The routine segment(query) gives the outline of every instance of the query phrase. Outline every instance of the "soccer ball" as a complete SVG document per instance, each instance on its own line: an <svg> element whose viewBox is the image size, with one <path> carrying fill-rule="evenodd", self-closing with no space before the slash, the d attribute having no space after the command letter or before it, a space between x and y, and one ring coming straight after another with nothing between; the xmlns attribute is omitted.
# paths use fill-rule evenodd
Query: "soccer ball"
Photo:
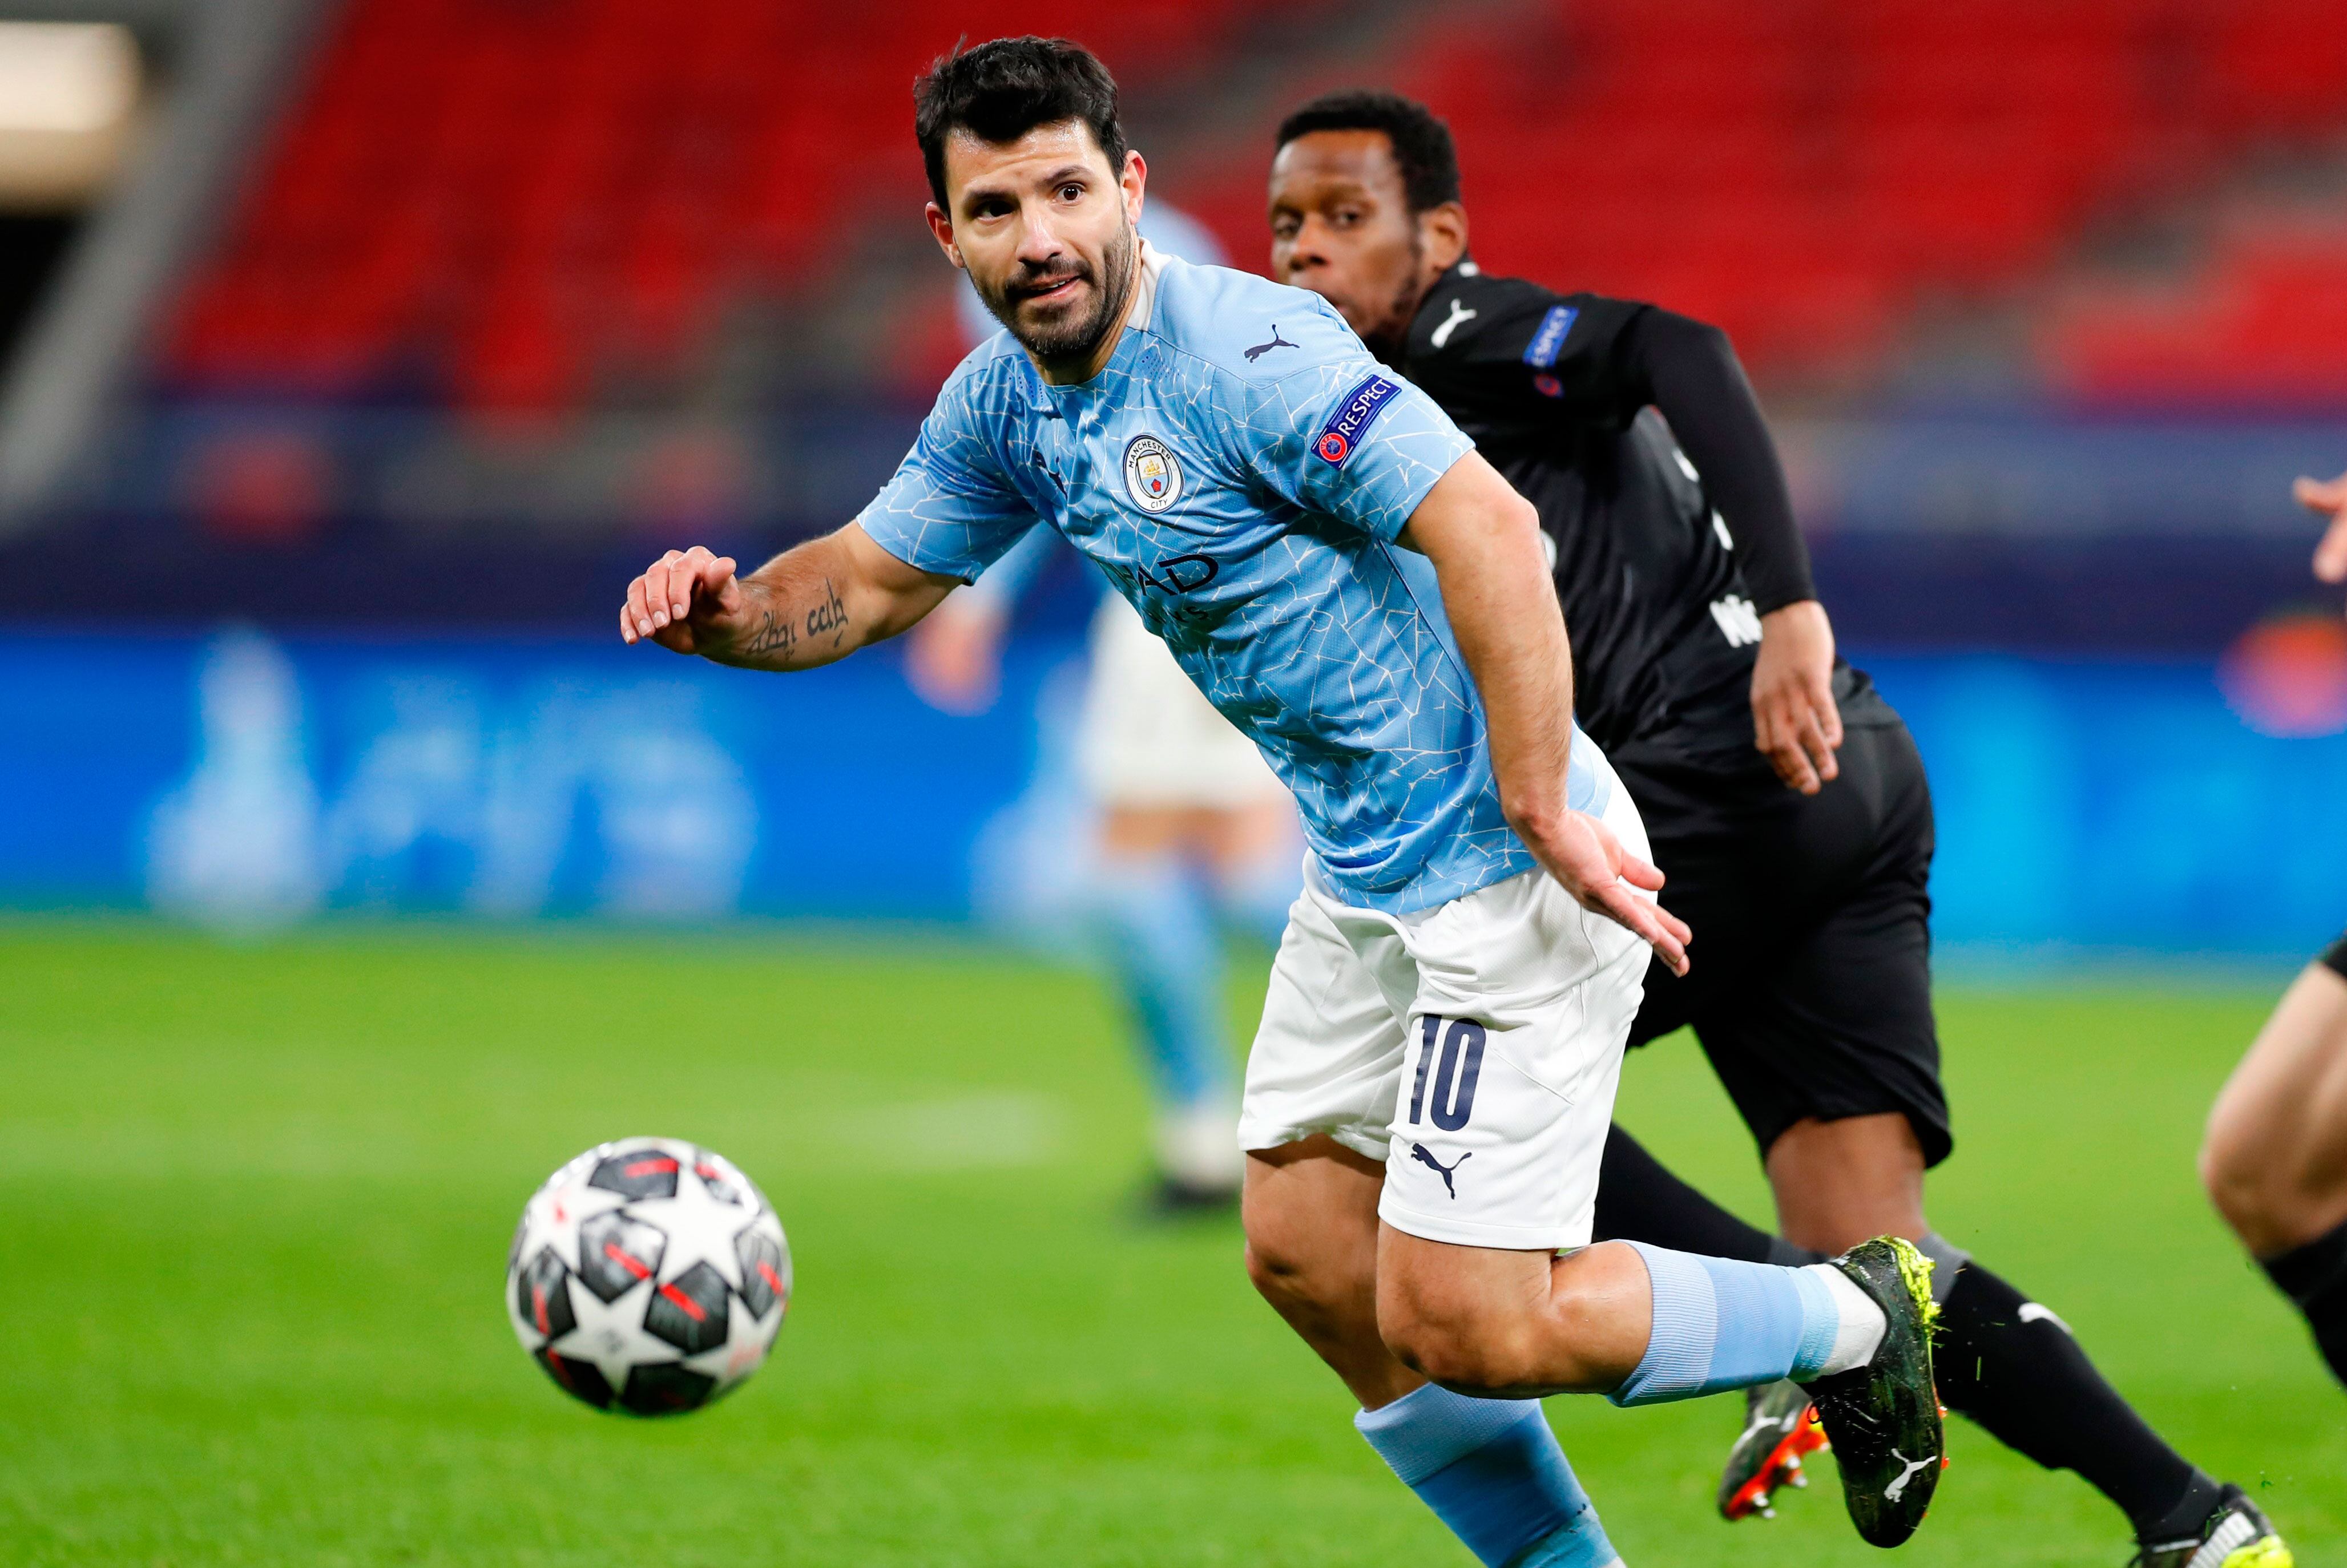
<svg viewBox="0 0 2347 1568"><path fill-rule="evenodd" d="M697 1410L737 1386L764 1362L782 1325L791 1291L791 1263L784 1230L763 1194L729 1160L684 1141L637 1136L600 1145L564 1164L527 1203L508 1261L505 1300L520 1343L563 1390L598 1409L659 1416Z"/></svg>

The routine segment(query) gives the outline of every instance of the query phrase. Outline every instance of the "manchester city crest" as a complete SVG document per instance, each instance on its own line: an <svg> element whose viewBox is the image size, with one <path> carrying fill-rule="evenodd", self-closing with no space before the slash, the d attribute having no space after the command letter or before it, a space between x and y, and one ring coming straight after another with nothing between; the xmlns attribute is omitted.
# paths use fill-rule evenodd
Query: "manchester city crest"
<svg viewBox="0 0 2347 1568"><path fill-rule="evenodd" d="M1183 487L1183 473L1172 451L1155 436L1143 434L1134 437L1126 447L1123 461L1124 482L1132 501L1144 512L1153 514L1163 512L1179 499Z"/></svg>

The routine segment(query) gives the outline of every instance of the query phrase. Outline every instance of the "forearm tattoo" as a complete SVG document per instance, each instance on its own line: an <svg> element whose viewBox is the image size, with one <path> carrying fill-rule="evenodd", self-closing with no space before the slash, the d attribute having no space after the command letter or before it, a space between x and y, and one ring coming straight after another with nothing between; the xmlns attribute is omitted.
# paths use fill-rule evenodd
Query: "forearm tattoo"
<svg viewBox="0 0 2347 1568"><path fill-rule="evenodd" d="M830 578L825 577L825 601L809 611L805 618L805 633L811 637L831 633L830 647L837 648L846 636L848 627L848 619L844 603L836 592Z"/></svg>
<svg viewBox="0 0 2347 1568"><path fill-rule="evenodd" d="M840 650L851 629L847 608L828 575L823 580L822 599L802 614L768 605L753 626L725 650L724 657L730 661L788 667L794 664L802 644L823 640L825 651Z"/></svg>
<svg viewBox="0 0 2347 1568"><path fill-rule="evenodd" d="M798 640L798 632L792 619L778 615L772 607L763 612L759 624L735 641L728 653L746 661L766 662L771 655L774 662L786 664Z"/></svg>

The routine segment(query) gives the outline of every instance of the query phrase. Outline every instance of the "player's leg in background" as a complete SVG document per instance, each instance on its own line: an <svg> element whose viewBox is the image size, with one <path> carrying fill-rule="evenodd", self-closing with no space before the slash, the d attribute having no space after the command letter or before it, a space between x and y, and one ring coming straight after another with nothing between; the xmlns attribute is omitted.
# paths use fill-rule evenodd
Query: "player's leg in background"
<svg viewBox="0 0 2347 1568"><path fill-rule="evenodd" d="M2201 1175L2215 1205L2279 1288L2301 1307L2333 1373L2347 1383L2347 938L2295 980L2214 1105L2200 1160Z"/></svg>
<svg viewBox="0 0 2347 1568"><path fill-rule="evenodd" d="M1601 1169L1594 1233L1598 1239L1645 1241L1684 1251L1750 1262L1798 1266L1822 1261L1826 1255L1791 1244L1745 1221L1673 1174L1618 1124L1609 1127Z"/></svg>
<svg viewBox="0 0 2347 1568"><path fill-rule="evenodd" d="M1237 1196L1242 1164L1235 1135L1236 1083L1235 1051L1225 1017L1223 936L1194 847L1196 810L1111 802L1103 813L1101 851L1092 877L1101 949L1126 1010L1151 1092L1160 1199L1174 1207L1226 1204Z"/></svg>
<svg viewBox="0 0 2347 1568"><path fill-rule="evenodd" d="M2126 1513L2139 1544L2148 1547L2199 1539L2227 1500L2225 1489L2168 1445L2099 1372L2062 1319L1931 1228L1922 1207L1923 1150L1904 1114L1798 1123L1771 1146L1767 1166L1788 1238L1828 1252L1891 1223L1935 1260L1933 1293L1940 1305L1939 1391L1948 1407L2045 1468L2073 1470Z"/></svg>
<svg viewBox="0 0 2347 1568"><path fill-rule="evenodd" d="M1209 705L1170 653L1121 599L1110 595L1094 618L1092 677L1080 731L1078 766L1103 810L1096 875L1104 945L1134 1025L1154 1095L1160 1200L1169 1207L1220 1206L1237 1198L1242 1166L1236 1136L1235 1044L1227 1029L1224 940L1235 924L1276 944L1296 887L1301 845L1293 803L1255 748Z"/></svg>
<svg viewBox="0 0 2347 1568"><path fill-rule="evenodd" d="M2168 1446L2098 1372L2060 1318L1932 1229L1923 1207L1924 1173L1952 1148L1930 995L1927 878L1932 847L1927 786L1911 738L1900 728L1850 731L1841 754L1842 779L1831 788L1869 792L1880 802L1881 860L1732 1015L1698 1023L1706 1051L1760 1144L1786 1239L1829 1255L1886 1230L1911 1238L1936 1260L1932 1289L1940 1304L1939 1390L1944 1403L2045 1467L2074 1470L2126 1512L2139 1542L2149 1546L2198 1535L2227 1502L2223 1488Z"/></svg>
<svg viewBox="0 0 2347 1568"><path fill-rule="evenodd" d="M1260 941L1276 951L1301 886L1300 865L1304 846L1292 799L1274 782L1274 790L1265 797L1217 809L1205 827L1205 850L1212 868L1214 894L1219 916L1228 931Z"/></svg>

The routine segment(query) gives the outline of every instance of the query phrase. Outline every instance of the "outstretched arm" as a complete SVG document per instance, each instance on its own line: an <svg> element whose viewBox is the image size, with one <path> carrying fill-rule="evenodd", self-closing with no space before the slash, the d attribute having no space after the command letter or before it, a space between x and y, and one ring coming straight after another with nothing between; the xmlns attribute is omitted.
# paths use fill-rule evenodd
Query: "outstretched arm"
<svg viewBox="0 0 2347 1568"><path fill-rule="evenodd" d="M744 577L736 575L736 562L700 547L668 553L630 583L620 616L621 638L630 645L648 638L674 652L699 655L723 664L776 670L806 668L835 661L865 645L899 634L926 616L958 581L952 577L920 571L880 548L858 524L851 524L834 534L794 546Z"/></svg>
<svg viewBox="0 0 2347 1568"><path fill-rule="evenodd" d="M1784 471L1753 390L1724 331L1655 307L1641 311L1623 335L1619 352L1631 396L1659 408L1733 533L1740 569L1759 614L1762 634L1751 690L1756 743L1788 787L1811 795L1838 775L1835 751L1844 737L1830 686L1836 650L1831 625L1815 593L1807 549L1795 520Z"/></svg>
<svg viewBox="0 0 2347 1568"><path fill-rule="evenodd" d="M1409 518L1402 541L1427 555L1435 568L1452 629L1484 703L1494 771L1509 823L1540 862L1585 907L1613 919L1646 940L1676 972L1686 972L1688 927L1638 891L1657 891L1665 880L1657 869L1624 850L1599 820L1568 807L1568 773L1573 732L1571 652L1558 601L1550 581L1536 513L1479 453L1469 453L1437 483Z"/></svg>

